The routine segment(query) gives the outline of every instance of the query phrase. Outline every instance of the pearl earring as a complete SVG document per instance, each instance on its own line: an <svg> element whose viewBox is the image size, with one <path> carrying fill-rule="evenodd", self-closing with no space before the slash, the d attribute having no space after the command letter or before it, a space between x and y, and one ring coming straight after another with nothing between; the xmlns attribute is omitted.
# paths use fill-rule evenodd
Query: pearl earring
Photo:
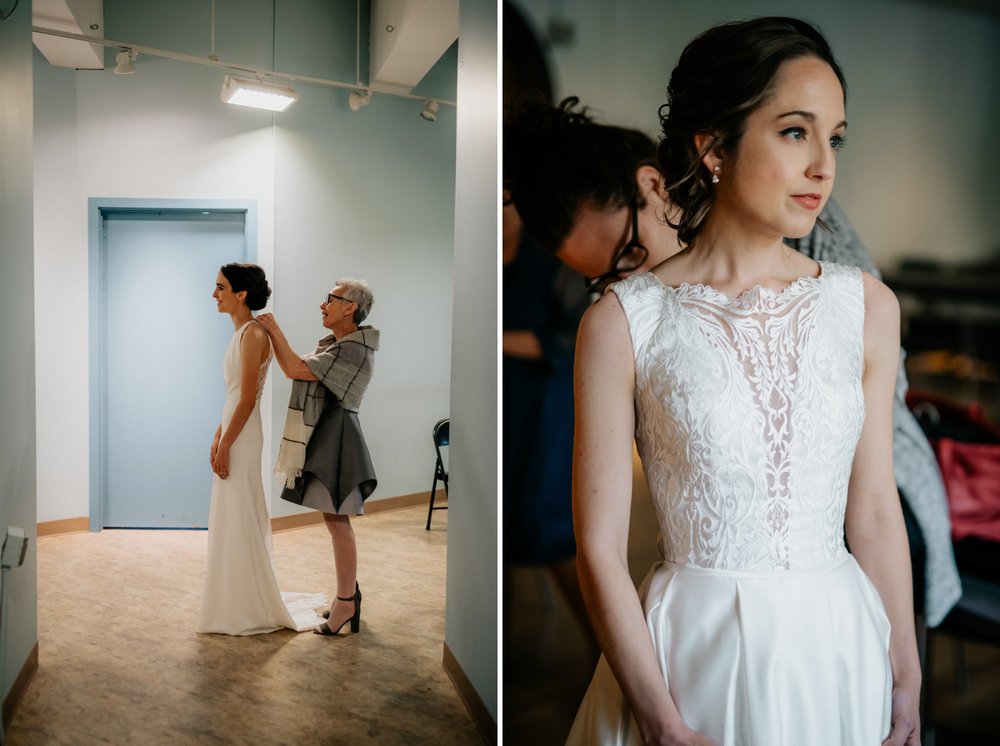
<svg viewBox="0 0 1000 746"><path fill-rule="evenodd" d="M713 170L714 172L711 181L714 185L719 183L719 176L720 168L717 164Z"/></svg>

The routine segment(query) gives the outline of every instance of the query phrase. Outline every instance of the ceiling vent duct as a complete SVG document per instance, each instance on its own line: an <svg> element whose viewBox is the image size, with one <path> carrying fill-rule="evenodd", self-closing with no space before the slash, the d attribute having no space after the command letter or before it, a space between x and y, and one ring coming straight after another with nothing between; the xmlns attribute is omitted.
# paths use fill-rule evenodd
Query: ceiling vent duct
<svg viewBox="0 0 1000 746"><path fill-rule="evenodd" d="M403 94L409 94L413 89L455 41L459 32L459 0L371 0L370 51L370 86L373 90Z"/></svg>

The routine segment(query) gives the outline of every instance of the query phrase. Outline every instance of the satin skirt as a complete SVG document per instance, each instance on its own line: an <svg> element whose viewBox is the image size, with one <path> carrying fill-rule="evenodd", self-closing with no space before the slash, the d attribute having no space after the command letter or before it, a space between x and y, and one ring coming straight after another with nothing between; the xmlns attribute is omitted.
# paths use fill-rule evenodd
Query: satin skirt
<svg viewBox="0 0 1000 746"><path fill-rule="evenodd" d="M759 574L712 570L664 562L654 566L640 588L648 628L664 679L686 725L726 746L877 746L890 732L892 678L888 655L890 626L878 593L853 557L846 551L840 558L812 571ZM602 655L567 740L567 745L643 746L638 727L614 675Z"/></svg>

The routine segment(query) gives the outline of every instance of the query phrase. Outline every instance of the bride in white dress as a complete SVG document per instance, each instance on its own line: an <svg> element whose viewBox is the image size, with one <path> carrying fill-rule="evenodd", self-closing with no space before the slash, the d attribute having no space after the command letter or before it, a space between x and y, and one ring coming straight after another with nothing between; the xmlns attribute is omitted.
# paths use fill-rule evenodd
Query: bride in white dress
<svg viewBox="0 0 1000 746"><path fill-rule="evenodd" d="M213 294L220 313L230 314L235 330L222 362L227 392L221 423L215 435L210 454L213 476L209 522L207 572L202 602L196 631L246 636L286 628L304 632L323 622L313 609L327 605L324 594L281 593L275 576L269 512L266 504L261 473L261 458L263 444L260 399L272 355L268 334L253 320L251 311L263 308L270 294L262 269L252 264L227 264L220 269Z"/></svg>
<svg viewBox="0 0 1000 746"><path fill-rule="evenodd" d="M569 736L568 744L775 746L910 746L919 743L919 664L916 650L908 552L892 465L892 400L899 350L899 308L890 290L861 270L809 259L782 244L782 238L807 235L830 194L846 126L843 77L824 39L811 25L790 19L766 18L713 28L688 45L671 78L660 149L667 201L678 208L669 218L685 248L655 268L617 283L586 313L577 341L574 513L581 585L603 654ZM636 595L626 565L633 435L659 516L664 560L652 569Z"/></svg>

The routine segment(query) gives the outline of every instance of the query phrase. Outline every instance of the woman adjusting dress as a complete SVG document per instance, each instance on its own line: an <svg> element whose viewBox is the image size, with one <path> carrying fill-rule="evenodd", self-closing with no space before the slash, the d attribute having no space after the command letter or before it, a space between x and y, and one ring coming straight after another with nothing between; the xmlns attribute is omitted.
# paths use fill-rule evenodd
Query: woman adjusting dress
<svg viewBox="0 0 1000 746"><path fill-rule="evenodd" d="M363 503L374 491L377 481L357 413L374 370L374 354L379 344L379 331L370 326L359 326L367 317L375 299L367 283L359 279L341 278L320 305L323 326L329 331L310 355L297 356L272 315L266 313L257 318L270 336L279 366L294 381L276 469L287 480L281 498L322 512L333 543L337 580L336 600L324 615L328 620L313 631L326 636L336 635L349 621L351 633L360 631L361 593L357 578L357 553L355 535L348 516L363 514Z"/></svg>

